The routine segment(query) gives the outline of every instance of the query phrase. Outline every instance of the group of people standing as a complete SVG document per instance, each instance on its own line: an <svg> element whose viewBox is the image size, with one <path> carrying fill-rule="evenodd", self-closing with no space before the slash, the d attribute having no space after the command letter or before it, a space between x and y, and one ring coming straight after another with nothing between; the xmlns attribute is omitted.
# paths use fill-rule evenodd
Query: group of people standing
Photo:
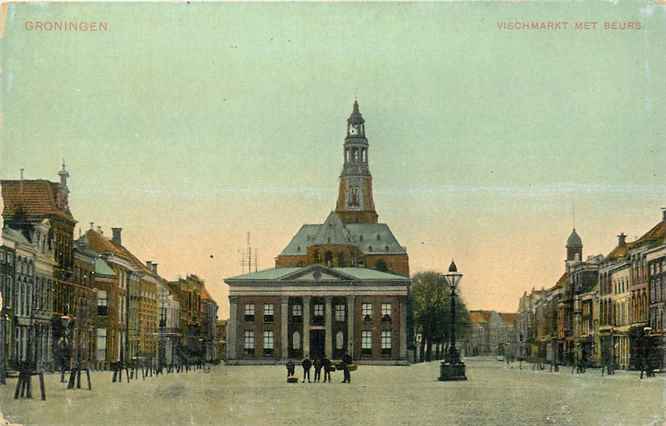
<svg viewBox="0 0 666 426"><path fill-rule="evenodd" d="M307 383L311 383L310 371L314 367L314 375L313 382L320 382L322 369L324 373L323 383L327 382L331 383L331 372L336 369L332 361L326 357L316 357L313 362L307 356L302 360L301 365L303 368L303 377L302 381L304 384L307 378ZM350 367L353 361L350 355L346 354L342 356L342 361L339 366L343 371L344 378L342 383L351 383L351 378ZM288 379L294 377L295 373L295 365L293 360L288 360L286 366Z"/></svg>

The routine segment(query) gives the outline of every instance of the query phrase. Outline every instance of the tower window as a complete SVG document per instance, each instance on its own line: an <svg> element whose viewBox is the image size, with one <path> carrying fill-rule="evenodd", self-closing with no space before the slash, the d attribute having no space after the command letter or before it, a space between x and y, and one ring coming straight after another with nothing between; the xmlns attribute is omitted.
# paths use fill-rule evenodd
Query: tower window
<svg viewBox="0 0 666 426"><path fill-rule="evenodd" d="M363 235L360 235L359 240L360 241L362 242L363 240Z"/></svg>
<svg viewBox="0 0 666 426"><path fill-rule="evenodd" d="M377 234L376 238L378 242L379 241L381 240L380 234Z"/></svg>

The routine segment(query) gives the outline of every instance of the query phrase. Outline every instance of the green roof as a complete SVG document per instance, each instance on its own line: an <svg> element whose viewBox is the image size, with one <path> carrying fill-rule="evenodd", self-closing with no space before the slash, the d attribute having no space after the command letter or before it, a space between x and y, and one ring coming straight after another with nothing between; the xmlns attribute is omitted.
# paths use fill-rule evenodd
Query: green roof
<svg viewBox="0 0 666 426"><path fill-rule="evenodd" d="M283 268L273 268L236 276L227 278L229 279L256 280L273 280L278 279L286 275L304 268L296 267L285 267Z"/></svg>
<svg viewBox="0 0 666 426"><path fill-rule="evenodd" d="M98 275L111 276L115 276L115 273L111 267L102 259L98 258L95 262L95 274Z"/></svg>
<svg viewBox="0 0 666 426"><path fill-rule="evenodd" d="M266 280L278 281L290 276L295 275L302 271L303 273L316 268L325 273L328 271L334 274L336 273L353 280L390 280L409 281L408 277L380 271L372 269L352 267L326 267L322 265L309 265L301 267L291 267L273 268L227 278L227 280L241 280L245 281Z"/></svg>
<svg viewBox="0 0 666 426"><path fill-rule="evenodd" d="M351 275L359 279L368 280L409 280L409 278L404 276L381 271L372 269L362 268L346 267L341 268L332 268L333 270L337 270L349 275Z"/></svg>

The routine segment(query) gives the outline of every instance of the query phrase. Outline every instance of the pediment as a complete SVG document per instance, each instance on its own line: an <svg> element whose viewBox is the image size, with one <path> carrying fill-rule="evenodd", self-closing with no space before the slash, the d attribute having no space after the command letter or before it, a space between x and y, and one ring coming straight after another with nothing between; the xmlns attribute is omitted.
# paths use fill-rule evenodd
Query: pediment
<svg viewBox="0 0 666 426"><path fill-rule="evenodd" d="M319 282L342 281L352 281L354 278L338 271L319 265L313 265L313 266L305 268L285 276L280 280L314 282L313 283Z"/></svg>

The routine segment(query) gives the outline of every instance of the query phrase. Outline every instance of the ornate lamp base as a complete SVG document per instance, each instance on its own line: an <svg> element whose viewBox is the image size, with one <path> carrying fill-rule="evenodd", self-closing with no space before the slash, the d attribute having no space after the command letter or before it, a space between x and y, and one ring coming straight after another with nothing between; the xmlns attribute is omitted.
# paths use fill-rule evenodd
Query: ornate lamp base
<svg viewBox="0 0 666 426"><path fill-rule="evenodd" d="M465 372L465 364L460 361L452 363L448 362L442 362L440 365L440 374L439 381L466 381L467 379Z"/></svg>

